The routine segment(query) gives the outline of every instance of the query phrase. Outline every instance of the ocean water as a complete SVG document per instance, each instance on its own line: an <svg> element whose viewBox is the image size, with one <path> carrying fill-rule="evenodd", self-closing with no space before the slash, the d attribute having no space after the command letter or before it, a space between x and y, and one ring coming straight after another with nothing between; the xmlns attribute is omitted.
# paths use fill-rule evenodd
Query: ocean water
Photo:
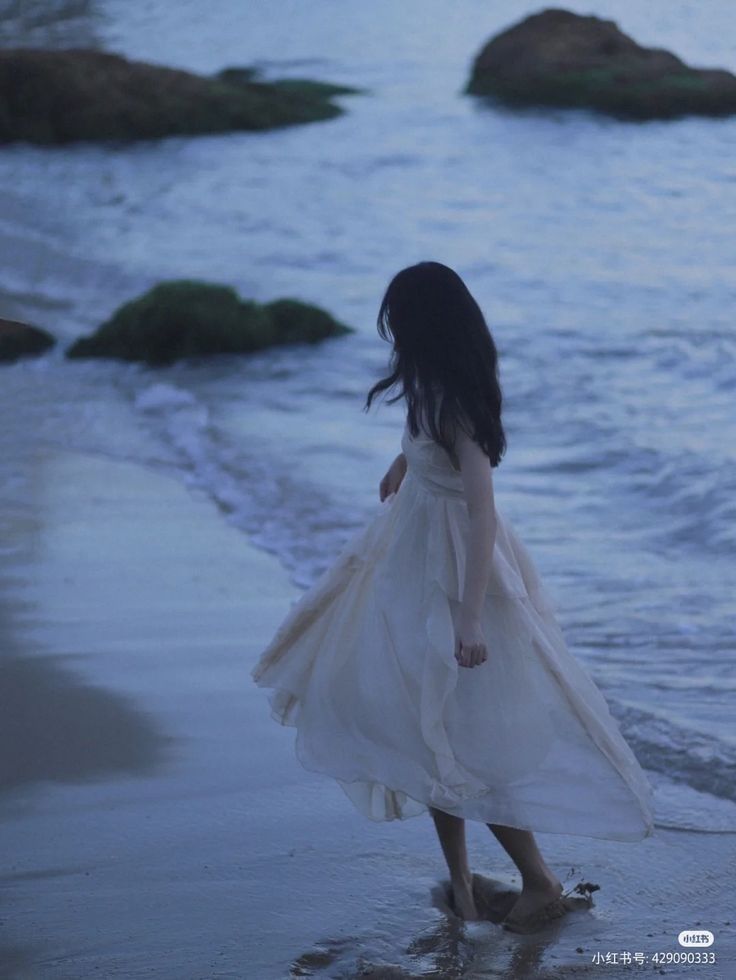
<svg viewBox="0 0 736 980"><path fill-rule="evenodd" d="M223 516L283 563L298 586L307 586L378 505L378 482L400 447L402 404L362 407L368 387L384 373L390 352L374 329L378 303L391 274L411 262L432 257L458 269L483 307L500 352L509 451L495 474L497 502L526 541L555 600L570 647L591 672L656 787L659 825L736 834L734 703L736 502L735 335L736 119L625 123L580 111L507 111L461 95L472 58L487 37L539 7L525 2L409 0L352 4L222 0L206 9L195 1L0 3L0 44L93 44L134 57L203 71L254 63L270 76L305 76L345 83L366 91L341 100L348 113L334 121L267 133L166 139L127 146L77 145L55 150L19 145L0 147L0 313L44 325L60 338L59 350L0 371L0 501L7 516L29 495L51 492L38 475L45 447L63 447L165 469L217 503ZM358 332L322 345L152 370L122 363L64 362L62 348L154 282L191 276L230 284L259 301L288 295L322 304ZM687 3L592 0L567 7L612 17L640 42L671 48L692 64L735 68L730 3Z"/></svg>

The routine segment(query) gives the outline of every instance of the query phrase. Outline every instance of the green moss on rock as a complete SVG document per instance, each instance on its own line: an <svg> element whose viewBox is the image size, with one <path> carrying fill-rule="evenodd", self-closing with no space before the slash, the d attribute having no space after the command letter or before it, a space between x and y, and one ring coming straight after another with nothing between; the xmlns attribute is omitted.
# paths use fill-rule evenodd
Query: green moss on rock
<svg viewBox="0 0 736 980"><path fill-rule="evenodd" d="M691 68L671 53L661 49L644 48L622 32L614 22L558 9L548 9L526 18L490 40L476 57L466 89L466 93L493 97L511 106L551 106L589 108L623 118L644 120L675 117L692 114L721 116L736 113L736 76L724 70Z"/></svg>
<svg viewBox="0 0 736 980"><path fill-rule="evenodd" d="M247 353L278 345L316 342L353 331L321 309L292 299L285 299L263 304L241 299L232 287L192 280L175 280L160 283L141 296L124 304L90 336L78 339L65 353L70 358L114 358L129 361L140 361L153 366L163 366L184 358L221 354Z"/></svg>
<svg viewBox="0 0 736 980"><path fill-rule="evenodd" d="M299 80L264 82L252 68L226 68L212 77L127 59L117 54L89 49L46 50L17 48L0 51L0 142L25 141L46 145L61 144L77 140L130 140L242 130L261 130L328 119L344 111L332 101L333 96L357 91L341 86Z"/></svg>

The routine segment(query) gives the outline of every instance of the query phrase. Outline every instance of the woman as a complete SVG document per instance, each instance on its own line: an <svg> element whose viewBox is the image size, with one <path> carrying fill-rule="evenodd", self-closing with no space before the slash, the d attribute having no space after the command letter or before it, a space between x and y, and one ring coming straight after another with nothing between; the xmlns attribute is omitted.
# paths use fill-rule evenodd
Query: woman
<svg viewBox="0 0 736 980"><path fill-rule="evenodd" d="M567 649L550 601L525 546L495 505L492 473L505 451L496 347L477 303L457 274L438 262L423 262L400 271L389 284L378 315L378 334L394 344L389 375L369 389L366 409L378 392L401 385L391 402L405 397L407 414L400 452L379 484L380 509L289 612L252 672L257 684L270 688L274 718L297 728L297 754L305 767L334 776L359 810L375 820L403 819L430 810L449 869L456 912L466 920L478 917L464 837L464 819L486 822L522 874L523 890L503 921L507 929L529 931L567 911L561 884L539 853L533 831L636 841L653 833L650 785L592 679Z"/></svg>

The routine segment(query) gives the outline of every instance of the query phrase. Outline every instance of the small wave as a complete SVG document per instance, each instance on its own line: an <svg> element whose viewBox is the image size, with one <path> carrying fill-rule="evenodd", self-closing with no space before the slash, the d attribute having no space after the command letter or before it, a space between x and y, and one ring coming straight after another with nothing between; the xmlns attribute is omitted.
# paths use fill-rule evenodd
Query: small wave
<svg viewBox="0 0 736 980"><path fill-rule="evenodd" d="M627 740L642 766L651 771L688 786L697 791L725 800L736 802L736 747L698 731L681 727L665 718L629 705L612 705L612 710Z"/></svg>
<svg viewBox="0 0 736 980"><path fill-rule="evenodd" d="M246 445L235 445L213 423L208 406L190 390L169 382L157 382L134 393L133 404L175 456L186 483L206 493L233 524L247 533L251 541L263 550L277 556L297 586L305 588L321 573L332 555L337 554L348 535L360 525L361 514L347 515L322 488L314 485L305 486L303 477L295 478L287 467L280 467L267 446L251 435Z"/></svg>
<svg viewBox="0 0 736 980"><path fill-rule="evenodd" d="M190 407L196 404L196 400L192 393L172 384L161 382L154 384L135 395L134 404L139 411L148 412L158 412L185 407Z"/></svg>
<svg viewBox="0 0 736 980"><path fill-rule="evenodd" d="M632 487L639 500L656 509L658 518L649 528L649 535L658 546L667 550L690 547L715 553L732 553L736 543L736 464L725 460L717 467L712 460L701 460L694 454L680 454L672 458L663 458L661 454L650 451L645 454L648 458L648 466L639 466L632 476Z"/></svg>
<svg viewBox="0 0 736 980"><path fill-rule="evenodd" d="M588 421L578 432L579 442L549 445L529 453L527 468L530 474L552 474L561 480L586 477L585 493L592 494L598 483L598 494L616 507L618 523L626 524L628 514L654 553L676 555L684 551L731 557L736 546L736 459L730 458L731 446L725 441L721 455L715 455L706 448L675 448L665 443L657 447L623 442L621 434L603 424L596 425ZM581 488L575 484L574 491L580 495Z"/></svg>
<svg viewBox="0 0 736 980"><path fill-rule="evenodd" d="M661 774L648 771L648 777L654 791L655 826L664 830L714 835L736 835L736 804L697 790L683 783L672 780Z"/></svg>

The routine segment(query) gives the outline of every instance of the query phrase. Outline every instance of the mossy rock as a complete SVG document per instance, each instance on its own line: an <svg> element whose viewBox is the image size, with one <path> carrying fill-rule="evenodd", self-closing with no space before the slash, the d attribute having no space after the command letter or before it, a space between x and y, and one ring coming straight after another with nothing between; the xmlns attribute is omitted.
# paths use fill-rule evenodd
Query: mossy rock
<svg viewBox="0 0 736 980"><path fill-rule="evenodd" d="M4 319L0 318L0 362L9 363L17 361L21 358L38 356L53 347L56 342L54 337L45 330L19 321Z"/></svg>
<svg viewBox="0 0 736 980"><path fill-rule="evenodd" d="M736 113L736 76L724 70L691 68L667 50L642 47L621 31L613 21L577 14L561 9L548 9L524 19L491 39L475 58L466 90L469 94L492 97L510 106L549 106L589 108L625 119L661 119L693 114L720 116Z"/></svg>
<svg viewBox="0 0 736 980"><path fill-rule="evenodd" d="M243 130L262 130L334 118L344 111L331 100L337 95L354 93L354 89L326 83L295 80L264 82L252 68L226 68L212 77L125 58L117 54L82 48L57 50L17 48L0 51L0 142L24 141L46 145L62 144L79 140L111 140L122 141Z"/></svg>
<svg viewBox="0 0 736 980"><path fill-rule="evenodd" d="M174 280L160 283L141 296L124 304L91 335L77 340L66 352L68 358L114 358L129 361L140 361L153 366L169 365L179 359L212 355L249 353L274 346L301 343L313 343L354 331L319 308L289 298L263 304L241 299L233 288L194 280Z"/></svg>

